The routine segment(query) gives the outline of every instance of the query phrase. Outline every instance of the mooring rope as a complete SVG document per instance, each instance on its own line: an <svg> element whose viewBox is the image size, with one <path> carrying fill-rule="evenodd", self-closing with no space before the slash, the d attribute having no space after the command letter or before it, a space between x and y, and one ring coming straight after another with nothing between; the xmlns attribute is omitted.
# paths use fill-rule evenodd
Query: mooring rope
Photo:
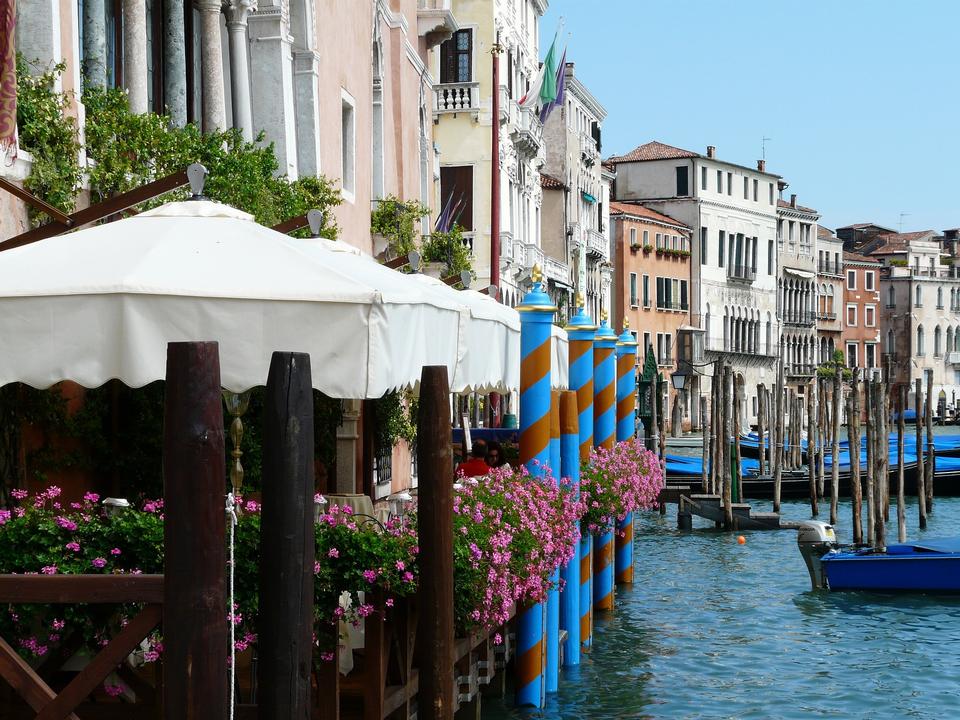
<svg viewBox="0 0 960 720"><path fill-rule="evenodd" d="M229 680L230 684L229 691L229 719L234 720L236 699L235 694L235 672L236 657L235 634L235 590L234 586L235 572L235 526L239 523L235 507L235 498L232 492L226 495L226 512L228 516L229 530L229 618L230 665Z"/></svg>

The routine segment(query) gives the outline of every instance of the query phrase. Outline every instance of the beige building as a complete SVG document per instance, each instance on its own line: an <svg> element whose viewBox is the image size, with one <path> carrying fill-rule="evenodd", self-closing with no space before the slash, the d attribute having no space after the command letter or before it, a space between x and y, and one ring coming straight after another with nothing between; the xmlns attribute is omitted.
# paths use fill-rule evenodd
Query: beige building
<svg viewBox="0 0 960 720"><path fill-rule="evenodd" d="M432 95L434 142L439 150L440 204L462 201L459 219L466 240L472 247L478 286L490 283L491 255L492 130L494 121L499 125L500 237L499 268L503 301L512 306L519 302L534 265L545 268L545 256L541 242L542 193L540 171L544 161L543 127L535 110L521 110L519 102L536 75L539 65L539 22L547 8L548 0L451 0L459 30L442 46L429 67L436 81ZM493 92L499 92L499 117L493 118ZM493 62L498 63L499 87L493 88Z"/></svg>
<svg viewBox="0 0 960 720"><path fill-rule="evenodd" d="M796 194L791 194L789 202L779 198L777 205L778 313L783 329L780 344L780 354L787 386L802 395L815 374L817 354L817 338L816 329L817 315L816 250L818 212L798 204ZM781 190L787 184L780 181Z"/></svg>

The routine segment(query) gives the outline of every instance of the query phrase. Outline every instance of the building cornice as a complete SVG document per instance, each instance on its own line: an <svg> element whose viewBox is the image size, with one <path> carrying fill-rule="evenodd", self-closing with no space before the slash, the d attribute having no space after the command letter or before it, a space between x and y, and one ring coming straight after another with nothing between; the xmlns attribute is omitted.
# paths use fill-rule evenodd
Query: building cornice
<svg viewBox="0 0 960 720"><path fill-rule="evenodd" d="M610 222L620 222L627 220L634 223L656 225L662 227L673 229L686 236L690 236L692 231L685 226L678 224L673 224L647 217L628 213L610 214Z"/></svg>
<svg viewBox="0 0 960 720"><path fill-rule="evenodd" d="M601 122L606 118L607 114L606 110L595 97L579 79L567 70L567 86L573 95L578 98L595 117Z"/></svg>
<svg viewBox="0 0 960 720"><path fill-rule="evenodd" d="M798 208L788 207L789 208L779 207L777 209L777 214L785 217L811 221L816 222L820 217L820 213L804 211Z"/></svg>

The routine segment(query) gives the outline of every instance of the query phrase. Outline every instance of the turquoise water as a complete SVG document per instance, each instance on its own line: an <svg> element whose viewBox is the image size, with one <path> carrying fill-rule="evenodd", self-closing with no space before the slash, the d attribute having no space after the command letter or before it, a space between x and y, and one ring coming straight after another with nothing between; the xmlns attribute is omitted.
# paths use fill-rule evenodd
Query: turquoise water
<svg viewBox="0 0 960 720"><path fill-rule="evenodd" d="M550 696L544 711L518 710L496 699L484 698L483 717L487 720L536 717L569 719L630 718L960 718L960 598L811 592L808 575L796 546L795 531L745 533L746 545L737 545L736 535L707 530L684 533L676 531L675 505L666 517L648 513L638 521L636 536L636 583L631 590L618 590L616 614L597 623L594 649L579 668L562 672L560 693ZM960 535L960 498L938 499L924 538ZM842 502L838 530L841 541L850 541L850 504ZM809 519L809 506L791 501L783 505L786 518ZM908 504L908 538L917 538L915 504ZM892 507L890 538L896 538L895 511ZM756 501L758 509L770 508Z"/></svg>

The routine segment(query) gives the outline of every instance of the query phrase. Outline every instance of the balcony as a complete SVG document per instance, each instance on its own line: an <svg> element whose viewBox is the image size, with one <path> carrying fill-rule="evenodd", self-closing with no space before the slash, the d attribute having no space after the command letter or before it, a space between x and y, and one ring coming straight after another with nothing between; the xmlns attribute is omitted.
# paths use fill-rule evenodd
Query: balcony
<svg viewBox="0 0 960 720"><path fill-rule="evenodd" d="M785 373L788 377L802 377L806 378L813 377L816 372L816 366L811 364L791 364L786 366Z"/></svg>
<svg viewBox="0 0 960 720"><path fill-rule="evenodd" d="M810 311L801 311L803 312L786 313L783 317L783 321L784 325L808 327L812 327L815 323L816 315Z"/></svg>
<svg viewBox="0 0 960 720"><path fill-rule="evenodd" d="M960 352L955 351L947 352L946 359L947 363L955 365L960 365Z"/></svg>
<svg viewBox="0 0 960 720"><path fill-rule="evenodd" d="M547 279L569 285L571 284L570 269L567 264L546 255L542 272Z"/></svg>
<svg viewBox="0 0 960 720"><path fill-rule="evenodd" d="M428 50L440 44L451 37L460 28L452 9L452 0L418 0L417 9L417 25L418 35L425 38Z"/></svg>
<svg viewBox="0 0 960 720"><path fill-rule="evenodd" d="M756 269L750 266L744 265L734 265L730 264L728 268L727 276L729 280L747 283L754 283L756 276Z"/></svg>
<svg viewBox="0 0 960 720"><path fill-rule="evenodd" d="M836 321L837 317L837 312L818 311L816 316L818 321L824 321L831 322Z"/></svg>
<svg viewBox="0 0 960 720"><path fill-rule="evenodd" d="M745 367L760 367L771 368L778 359L775 348L772 351L763 344L749 347L735 348L726 344L718 337L705 342L706 361L711 361L719 359L731 361L735 365Z"/></svg>
<svg viewBox="0 0 960 720"><path fill-rule="evenodd" d="M500 256L501 260L513 261L514 256L514 242L512 233L505 231L501 231L499 235L500 241Z"/></svg>
<svg viewBox="0 0 960 720"><path fill-rule="evenodd" d="M818 273L831 275L842 276L843 272L841 264L828 262L820 262L818 265Z"/></svg>
<svg viewBox="0 0 960 720"><path fill-rule="evenodd" d="M525 260L524 267L529 268L536 266L543 269L545 266L545 255L542 249L534 243L525 243Z"/></svg>
<svg viewBox="0 0 960 720"><path fill-rule="evenodd" d="M511 138L520 155L529 158L533 158L537 156L543 145L543 126L538 117L533 110L524 109L519 112L518 122L516 128L511 134Z"/></svg>
<svg viewBox="0 0 960 720"><path fill-rule="evenodd" d="M585 133L581 133L580 139L581 153L581 161L588 167L592 167L600 160L600 153L597 147L596 142L593 137Z"/></svg>
<svg viewBox="0 0 960 720"><path fill-rule="evenodd" d="M606 237L601 233L595 230L589 229L585 231L586 241L586 249L588 254L594 257L605 259L609 258L609 247Z"/></svg>
<svg viewBox="0 0 960 720"><path fill-rule="evenodd" d="M434 115L469 112L479 115L480 108L479 87L479 82L470 82L466 83L448 83L434 85L435 100Z"/></svg>
<svg viewBox="0 0 960 720"><path fill-rule="evenodd" d="M657 303L657 310L683 311L686 312L689 308L688 303L682 303L679 301L662 301Z"/></svg>

